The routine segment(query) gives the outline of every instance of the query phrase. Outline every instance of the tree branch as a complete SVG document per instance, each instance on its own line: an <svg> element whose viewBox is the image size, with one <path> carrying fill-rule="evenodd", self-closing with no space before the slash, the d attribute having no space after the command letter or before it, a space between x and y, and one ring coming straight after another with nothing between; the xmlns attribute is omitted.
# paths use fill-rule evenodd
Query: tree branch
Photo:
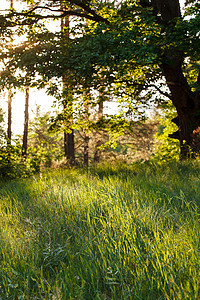
<svg viewBox="0 0 200 300"><path fill-rule="evenodd" d="M131 81L127 80L122 80L124 81L116 81L119 83L126 83L128 87L129 86L137 86L141 88L141 90L147 89L151 87L155 88L158 92L159 90L159 93L170 99L172 99L171 93L170 95L169 93L162 91L156 84L150 83L152 84L147 84L145 85Z"/></svg>
<svg viewBox="0 0 200 300"><path fill-rule="evenodd" d="M147 85L147 88L152 87L154 87L158 92L159 90L159 93L163 95L172 100L172 98L171 94L166 93L168 92L163 92L157 85L153 84L151 84Z"/></svg>
<svg viewBox="0 0 200 300"><path fill-rule="evenodd" d="M98 15L97 14L95 10L90 8L90 7L81 1L77 0L75 0L71 1L73 0L67 2L75 4L80 7L84 10L91 14L92 15L96 18L100 18L99 17L107 21L109 20L103 18Z"/></svg>
<svg viewBox="0 0 200 300"><path fill-rule="evenodd" d="M20 16L29 18L18 23L14 22L10 22L9 26L7 27L13 27L17 25L28 25L33 24L43 19L58 18L62 18L68 16L75 16L88 19L97 22L103 22L107 24L109 24L108 20L98 15L94 10L88 9L87 11L83 11L80 9L70 10L54 9L47 6L35 6L35 7L25 12L18 12L14 11L10 13L5 16L5 19L7 19ZM34 13L37 9L41 9L50 11L54 13L60 13L62 14L54 15L56 14L51 14L43 15Z"/></svg>

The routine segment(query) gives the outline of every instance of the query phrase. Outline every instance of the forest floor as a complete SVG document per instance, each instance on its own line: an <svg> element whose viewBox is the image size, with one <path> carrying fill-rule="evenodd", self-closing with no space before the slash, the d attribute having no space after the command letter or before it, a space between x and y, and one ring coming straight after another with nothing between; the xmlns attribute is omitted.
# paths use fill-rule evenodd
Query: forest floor
<svg viewBox="0 0 200 300"><path fill-rule="evenodd" d="M93 299L182 299L200 299L200 162L178 162L162 164L144 163L136 163L130 166L124 164L108 165L100 165L87 170L80 169L46 170L39 175L24 179L16 179L0 183L0 299Z"/></svg>

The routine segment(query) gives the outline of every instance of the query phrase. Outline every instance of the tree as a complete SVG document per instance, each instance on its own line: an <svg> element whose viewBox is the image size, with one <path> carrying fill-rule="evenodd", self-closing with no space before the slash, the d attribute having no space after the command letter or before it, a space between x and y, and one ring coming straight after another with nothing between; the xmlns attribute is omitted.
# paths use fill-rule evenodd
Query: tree
<svg viewBox="0 0 200 300"><path fill-rule="evenodd" d="M75 159L74 137L74 129L72 128L70 128L70 132L68 132L64 131L64 142L65 156L68 161L73 164ZM69 38L69 29L70 23L69 16L65 16L64 18L61 18L61 33L62 33L64 38ZM67 79L68 81L69 73L68 76L64 75L63 76L62 80L63 82L63 86L64 90L68 88ZM70 100L66 97L65 98L63 101L64 106L64 110L66 109L68 100ZM67 9L65 4L62 4L62 0L61 3L61 7L60 5L61 11L66 11ZM65 96L68 94L67 93L63 93Z"/></svg>
<svg viewBox="0 0 200 300"><path fill-rule="evenodd" d="M5 121L4 119L5 115L1 107L0 108L0 148L4 146L5 146L6 142L6 138L5 127Z"/></svg>
<svg viewBox="0 0 200 300"><path fill-rule="evenodd" d="M81 30L81 35L75 37L62 45L57 43L57 36L51 40L56 45L50 55L44 54L39 60L46 59L44 69L37 60L34 64L27 63L25 67L33 72L39 72L44 80L51 78L46 73L59 77L66 70L70 70L76 80L75 89L83 78L93 87L97 87L103 75L106 79L106 85L117 95L128 95L124 102L131 104L127 110L130 114L139 107L138 103L148 106L150 100L155 99L156 92L160 98L171 99L178 116L172 120L178 126L178 130L169 136L180 141L180 154L181 158L195 157L200 151L199 134L200 120L199 116L200 106L200 94L199 89L200 83L199 48L200 44L199 37L200 4L196 1L186 1L188 7L184 16L181 15L180 0L160 0L92 1L70 0L66 3L70 9L61 13L61 17L72 15L86 18L92 21L85 30ZM32 24L42 19L55 17L55 6L59 1L46 1L44 6L36 5L31 11L10 13L3 18L5 26ZM23 59L25 53L37 55L31 48L22 50L23 55L15 54L15 62ZM194 74L193 81L189 80L191 69ZM46 14L39 14L39 9L46 9ZM16 19L11 22L11 18ZM80 23L80 28L84 26ZM51 61L55 57L55 62Z"/></svg>
<svg viewBox="0 0 200 300"><path fill-rule="evenodd" d="M29 134L28 139L29 145L28 157L35 157L37 163L42 162L46 167L50 167L53 161L61 161L64 155L63 146L63 138L61 132L55 132L51 127L52 124L50 118L50 114L52 118L52 114L49 112L42 114L40 106L36 106L35 117L29 123Z"/></svg>
<svg viewBox="0 0 200 300"><path fill-rule="evenodd" d="M89 161L89 140L90 140L87 128L84 128L83 131L83 142L84 146L83 153L83 161L85 166L88 167ZM87 98L84 103L84 117L86 121L87 123L89 119L89 108L88 101L90 97L90 92L87 92L85 95L86 99Z"/></svg>
<svg viewBox="0 0 200 300"><path fill-rule="evenodd" d="M178 116L172 121L179 126L178 131L172 134L171 137L179 140L181 147L181 157L184 158L190 156L190 151L192 152L192 156L200 152L200 148L199 150L194 142L196 138L195 131L200 125L199 111L200 107L200 96L198 88L194 93L188 83L182 67L184 62L184 49L177 44L177 45L165 49L160 63L161 68L165 77L167 85L171 93L171 99L177 111ZM178 19L181 20L180 6L179 1L169 1L157 1L157 6L155 6L155 16L158 16L159 11L161 15L161 21L166 34L166 37L170 39L174 34L175 30L178 25ZM200 78L199 74L196 83L200 83Z"/></svg>
<svg viewBox="0 0 200 300"><path fill-rule="evenodd" d="M8 127L7 131L8 143L11 143L11 138L12 132L11 128L12 120L12 97L13 97L11 88L9 88L8 93ZM10 0L10 8L12 11L13 7L13 0Z"/></svg>
<svg viewBox="0 0 200 300"><path fill-rule="evenodd" d="M26 87L25 92L25 103L24 120L24 131L23 136L22 153L22 157L25 157L26 159L28 144L28 129L29 113L29 87Z"/></svg>
<svg viewBox="0 0 200 300"><path fill-rule="evenodd" d="M24 131L23 136L22 153L22 157L26 158L28 147L28 131L29 115L29 94L30 90L29 86L26 86L25 89L25 103L24 120ZM30 7L31 9L33 8L33 4L32 3Z"/></svg>
<svg viewBox="0 0 200 300"><path fill-rule="evenodd" d="M102 143L102 133L100 129L98 129L96 133L96 141L94 155L94 162L98 162L100 161L100 157L101 153L100 149L99 149ZM104 89L105 88L101 87L99 93L98 106L97 119L98 123L99 121L100 123L103 118L103 107L104 99L103 95Z"/></svg>
<svg viewBox="0 0 200 300"><path fill-rule="evenodd" d="M12 92L9 88L8 95L8 127L7 131L8 143L11 143L11 138L12 132L11 128L12 122Z"/></svg>
<svg viewBox="0 0 200 300"><path fill-rule="evenodd" d="M164 105L160 111L160 116L157 111L156 115L156 119L159 123L156 134L154 136L155 141L154 158L160 161L178 160L179 156L179 148L178 141L175 139L171 139L169 138L169 134L170 134L177 130L177 125L170 121L175 117L176 117L176 112L174 107L170 101Z"/></svg>

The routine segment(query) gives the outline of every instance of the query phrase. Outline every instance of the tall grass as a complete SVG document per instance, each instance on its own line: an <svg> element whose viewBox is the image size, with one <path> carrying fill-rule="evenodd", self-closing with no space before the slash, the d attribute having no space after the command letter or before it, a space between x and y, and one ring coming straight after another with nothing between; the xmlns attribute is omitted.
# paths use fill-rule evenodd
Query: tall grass
<svg viewBox="0 0 200 300"><path fill-rule="evenodd" d="M0 193L0 299L158 299L200 299L200 227L199 223L200 201L200 166L198 162L158 165L150 163L141 164L137 163L131 166L122 165L98 166L88 171L74 169L57 171L46 171L33 178L1 182Z"/></svg>

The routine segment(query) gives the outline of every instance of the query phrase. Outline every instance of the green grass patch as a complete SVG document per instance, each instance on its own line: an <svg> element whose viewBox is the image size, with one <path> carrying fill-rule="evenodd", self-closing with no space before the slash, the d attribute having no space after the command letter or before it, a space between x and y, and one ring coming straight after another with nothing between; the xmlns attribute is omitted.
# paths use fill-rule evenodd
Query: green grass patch
<svg viewBox="0 0 200 300"><path fill-rule="evenodd" d="M130 166L121 164L111 165L99 165L87 171L74 169L55 171L45 171L38 176L27 179L19 179L8 182L1 182L0 189L0 299L142 299L200 299L200 227L199 223L200 203L200 165L198 161L194 162L160 164L146 163L136 163Z"/></svg>

